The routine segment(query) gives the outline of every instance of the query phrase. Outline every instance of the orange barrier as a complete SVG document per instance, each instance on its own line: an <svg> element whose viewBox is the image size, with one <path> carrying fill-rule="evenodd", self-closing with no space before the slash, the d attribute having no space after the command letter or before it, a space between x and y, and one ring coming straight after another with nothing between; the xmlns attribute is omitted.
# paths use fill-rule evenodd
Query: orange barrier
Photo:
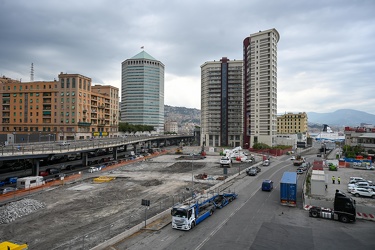
<svg viewBox="0 0 375 250"><path fill-rule="evenodd" d="M63 180L56 180L48 182L43 185L37 187L33 187L28 189L23 189L19 190L9 193L1 195L0 196L0 202L4 202L8 200L13 199L20 198L32 193L34 193L52 186L64 185L67 182L76 180L82 177L82 175L80 174L75 174L73 175L65 176ZM142 158L135 159L133 160L123 161L117 164L109 166L103 169L102 171L109 171L117 168L121 166L127 165L133 163L142 161L161 155L167 154L169 152L165 150L161 151L163 152L156 152L150 155L151 156L146 156Z"/></svg>
<svg viewBox="0 0 375 250"><path fill-rule="evenodd" d="M28 195L53 186L64 185L65 182L69 181L73 181L77 179L81 178L81 174L75 174L68 176L64 177L64 180L56 180L49 182L48 182L43 185L26 189L22 189L12 192L6 194L0 195L0 202L3 202L12 199L21 198Z"/></svg>

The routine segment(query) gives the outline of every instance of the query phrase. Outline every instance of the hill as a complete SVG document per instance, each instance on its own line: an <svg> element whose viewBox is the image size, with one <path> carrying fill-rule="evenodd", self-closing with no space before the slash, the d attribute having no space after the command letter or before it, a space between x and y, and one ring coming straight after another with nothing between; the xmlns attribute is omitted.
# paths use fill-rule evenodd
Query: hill
<svg viewBox="0 0 375 250"><path fill-rule="evenodd" d="M375 123L375 115L371 114L361 111L349 109L342 109L329 113L325 113L307 112L309 125L310 127L310 123L325 124L332 126L360 126L361 123L371 124L374 125Z"/></svg>
<svg viewBox="0 0 375 250"><path fill-rule="evenodd" d="M200 126L200 118L201 112L199 109L182 107L176 107L165 105L164 107L165 121L176 121L179 125L188 124L196 124L194 125Z"/></svg>
<svg viewBox="0 0 375 250"><path fill-rule="evenodd" d="M350 109L342 109L329 113L307 112L308 118L308 126L313 129L322 130L322 124L328 124L331 128L342 128L345 126L360 126L361 123L363 123L375 125L375 115L361 111ZM182 107L176 107L165 105L165 121L176 121L181 127L185 124L194 124L200 127L200 121L201 111L198 109ZM341 130L343 129L336 129Z"/></svg>

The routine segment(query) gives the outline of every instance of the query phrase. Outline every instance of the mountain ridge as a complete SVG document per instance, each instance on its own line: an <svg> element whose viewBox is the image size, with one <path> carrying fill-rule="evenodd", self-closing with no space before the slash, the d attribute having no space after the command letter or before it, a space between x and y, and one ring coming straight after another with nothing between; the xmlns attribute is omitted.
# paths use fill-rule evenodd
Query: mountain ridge
<svg viewBox="0 0 375 250"><path fill-rule="evenodd" d="M326 113L310 112L306 112L308 117L308 123L309 127L320 127L324 124L327 124L332 127L358 126L362 123L368 124L375 125L375 115L362 111L351 109L340 109L333 112ZM176 107L165 105L165 121L176 121L180 125L189 123L190 124L194 124L200 127L200 122L201 110L194 108Z"/></svg>
<svg viewBox="0 0 375 250"><path fill-rule="evenodd" d="M308 119L308 123L327 124L331 126L360 126L361 123L364 123L374 125L375 123L375 115L362 111L355 110L351 109L340 109L333 112L327 113L307 112Z"/></svg>

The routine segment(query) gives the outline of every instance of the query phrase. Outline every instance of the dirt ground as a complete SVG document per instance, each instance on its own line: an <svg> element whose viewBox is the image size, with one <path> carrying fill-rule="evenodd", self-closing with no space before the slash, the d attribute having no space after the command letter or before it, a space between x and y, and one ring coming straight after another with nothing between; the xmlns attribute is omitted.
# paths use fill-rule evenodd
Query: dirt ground
<svg viewBox="0 0 375 250"><path fill-rule="evenodd" d="M149 217L171 207L175 203L191 196L192 185L192 172L194 176L204 173L208 175L207 180L194 179L194 191L199 192L217 183L216 177L223 177L223 169L219 164L220 156L216 152L214 156L210 155L203 159L179 159L179 155L174 154L159 156L150 160L122 166L112 171L92 174L84 173L82 179L76 182L57 187L54 187L28 197L37 200L46 204L46 208L18 219L11 223L0 225L0 241L8 240L17 242L28 243L30 249L88 249L113 236L143 221L147 212ZM249 163L240 163L228 168L228 175L236 174L241 169L248 167ZM113 181L97 184L93 182L93 178L101 175L117 177ZM149 210L145 211L145 207L141 205L142 199L150 200L151 205Z"/></svg>

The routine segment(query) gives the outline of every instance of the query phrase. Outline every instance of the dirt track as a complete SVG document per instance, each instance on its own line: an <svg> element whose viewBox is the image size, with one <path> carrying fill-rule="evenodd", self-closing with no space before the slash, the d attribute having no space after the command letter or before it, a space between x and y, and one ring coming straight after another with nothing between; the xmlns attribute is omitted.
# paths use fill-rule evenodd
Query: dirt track
<svg viewBox="0 0 375 250"><path fill-rule="evenodd" d="M192 180L192 168L195 175L206 173L210 180L194 180L194 190L199 192L217 183L216 177L223 176L223 170L218 163L220 158L217 153L216 156L208 156L204 159L186 160L177 159L179 155L164 155L150 160L122 166L112 172L93 174L85 173L80 181L62 186L52 188L30 197L28 197L46 203L46 208L24 217L20 218L9 224L0 224L0 240L9 240L19 242L28 242L30 249L88 249L109 238L143 221L145 214L145 207L140 205L142 199L150 200L151 204L150 208L147 212L149 217L163 210L167 209L175 203L191 196ZM113 176L117 178L111 182L98 184L93 183L92 178L100 175ZM228 169L228 175L238 173L238 166L245 169L249 164L242 164Z"/></svg>

